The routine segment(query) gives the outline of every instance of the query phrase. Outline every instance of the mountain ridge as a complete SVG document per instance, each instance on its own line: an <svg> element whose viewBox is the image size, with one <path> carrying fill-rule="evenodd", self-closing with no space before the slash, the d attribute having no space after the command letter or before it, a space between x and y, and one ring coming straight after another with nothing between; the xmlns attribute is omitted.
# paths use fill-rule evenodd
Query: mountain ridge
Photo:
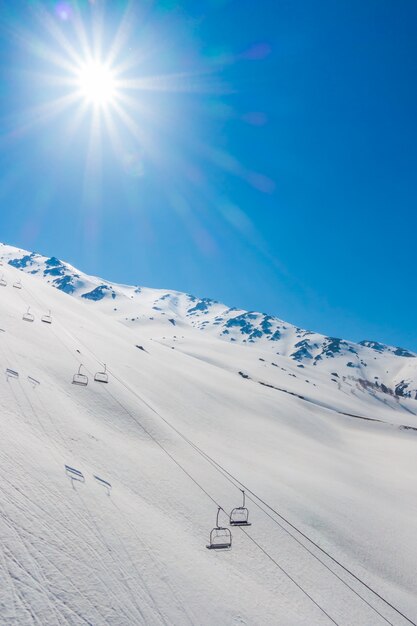
<svg viewBox="0 0 417 626"><path fill-rule="evenodd" d="M330 370L337 369L338 378L346 380L353 375L362 387L396 397L417 399L417 355L411 351L401 347L388 345L372 340L362 340L358 343L335 337L331 337L300 328L269 314L229 307L215 300L175 291L112 283L101 278L87 275L71 265L55 257L51 257L1 244L0 251L0 260L23 272L41 276L50 285L67 294L97 305L107 313L117 317L121 323L128 325L148 325L154 321L165 322L168 328L185 324L227 341L250 345L260 345L277 355L288 357L300 368L311 366Z"/></svg>

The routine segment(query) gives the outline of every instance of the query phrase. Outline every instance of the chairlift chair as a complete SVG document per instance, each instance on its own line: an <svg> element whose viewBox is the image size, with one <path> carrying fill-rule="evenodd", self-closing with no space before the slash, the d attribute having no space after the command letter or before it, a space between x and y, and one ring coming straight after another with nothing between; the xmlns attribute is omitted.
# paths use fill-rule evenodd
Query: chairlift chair
<svg viewBox="0 0 417 626"><path fill-rule="evenodd" d="M22 284L20 279L19 281L18 281L14 283L13 282L13 287L17 289L22 289Z"/></svg>
<svg viewBox="0 0 417 626"><path fill-rule="evenodd" d="M241 489L243 496L243 501L242 506L234 508L231 512L229 518L229 522L231 526L251 526L248 520L249 516L249 510L245 506L245 491Z"/></svg>
<svg viewBox="0 0 417 626"><path fill-rule="evenodd" d="M30 307L28 307L27 312L23 315L22 319L25 321L30 322L34 322L35 318L33 314L31 313L30 312Z"/></svg>
<svg viewBox="0 0 417 626"><path fill-rule="evenodd" d="M73 379L72 384L82 386L87 386L88 384L88 377L84 374L81 373L81 369L84 365L80 364L78 371L73 377Z"/></svg>
<svg viewBox="0 0 417 626"><path fill-rule="evenodd" d="M207 549L220 550L226 550L231 549L232 545L232 536L231 531L227 528L219 526L219 514L222 509L219 506L217 513L216 523L216 527L212 529L210 533L210 537L209 542L206 546Z"/></svg>
<svg viewBox="0 0 417 626"><path fill-rule="evenodd" d="M43 323L52 324L52 321L51 310L49 310L48 314L41 317L41 320Z"/></svg>
<svg viewBox="0 0 417 626"><path fill-rule="evenodd" d="M31 385L35 388L39 386L40 385L40 381L39 381L33 377L28 375L27 378L27 379Z"/></svg>
<svg viewBox="0 0 417 626"><path fill-rule="evenodd" d="M93 475L98 484L106 489L107 495L110 496L110 492L112 488L112 484L107 481L103 479L96 475Z"/></svg>
<svg viewBox="0 0 417 626"><path fill-rule="evenodd" d="M17 379L19 378L19 374L17 371L7 368L6 370L6 374L7 380L10 378Z"/></svg>
<svg viewBox="0 0 417 626"><path fill-rule="evenodd" d="M5 278L4 279L4 275L2 275L0 279L0 286L5 287L7 287L7 282Z"/></svg>
<svg viewBox="0 0 417 626"><path fill-rule="evenodd" d="M108 379L107 368L106 364L104 364L104 371L100 371L96 373L94 377L94 381L101 383L108 383Z"/></svg>
<svg viewBox="0 0 417 626"><path fill-rule="evenodd" d="M76 481L83 482L84 484L85 480L84 475L83 476L82 472L72 467L65 464L65 471L67 475L71 480L71 482Z"/></svg>

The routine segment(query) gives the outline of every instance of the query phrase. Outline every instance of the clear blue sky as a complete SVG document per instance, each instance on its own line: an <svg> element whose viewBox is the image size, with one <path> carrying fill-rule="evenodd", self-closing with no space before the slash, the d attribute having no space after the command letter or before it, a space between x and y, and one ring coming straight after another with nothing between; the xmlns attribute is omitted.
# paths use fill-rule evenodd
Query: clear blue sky
<svg viewBox="0 0 417 626"><path fill-rule="evenodd" d="M85 271L114 281L175 289L220 300L234 306L271 313L303 327L355 340L374 339L417 350L416 308L417 150L417 3L413 0L249 0L133 1L30 2L2 0L1 8L0 79L0 241L63 258ZM121 23L114 65L130 99L121 101L117 115L110 106L98 110L81 98L69 102L76 88L67 81L75 56L84 56L79 27L95 53L94 32L103 34L103 56L110 51ZM60 111L53 102L64 98Z"/></svg>

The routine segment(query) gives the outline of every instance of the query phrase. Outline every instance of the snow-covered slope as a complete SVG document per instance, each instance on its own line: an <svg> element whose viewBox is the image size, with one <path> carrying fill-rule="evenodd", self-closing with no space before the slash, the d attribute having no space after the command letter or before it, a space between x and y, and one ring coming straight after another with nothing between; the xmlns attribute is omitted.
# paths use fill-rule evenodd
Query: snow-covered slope
<svg viewBox="0 0 417 626"><path fill-rule="evenodd" d="M275 318L232 310L220 304L179 293L116 285L85 275L63 262L1 245L0 290L0 402L2 421L0 444L1 515L0 526L0 624L94 624L303 625L336 623L342 625L410 624L417 621L415 583L417 555L416 355L377 344L359 345L307 333ZM246 486L252 527L232 528L233 550L219 553L205 549L220 504L220 523L227 525L227 512L240 504L242 484ZM380 594L376 596L279 517L278 512ZM85 387L70 384L80 365L90 384ZM106 362L110 383L101 385L92 379ZM307 341L310 354L293 355L298 341ZM72 480L64 465L82 472L83 481ZM404 379L404 394L389 393ZM22 320L29 307L35 321ZM40 321L51 311L52 325Z"/></svg>

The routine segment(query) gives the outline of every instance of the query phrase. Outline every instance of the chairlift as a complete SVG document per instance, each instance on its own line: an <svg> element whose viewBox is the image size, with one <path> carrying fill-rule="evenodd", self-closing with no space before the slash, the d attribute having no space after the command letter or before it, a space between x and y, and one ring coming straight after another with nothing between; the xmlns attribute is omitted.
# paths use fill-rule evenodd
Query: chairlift
<svg viewBox="0 0 417 626"><path fill-rule="evenodd" d="M13 379L17 379L19 378L19 374L17 371L7 368L6 371L6 375L7 379L11 378Z"/></svg>
<svg viewBox="0 0 417 626"><path fill-rule="evenodd" d="M35 316L31 313L30 312L30 307L28 307L27 312L23 315L22 319L25 321L30 322L34 322L35 318Z"/></svg>
<svg viewBox="0 0 417 626"><path fill-rule="evenodd" d="M103 479L96 475L93 475L98 484L106 489L107 493L107 495L110 495L110 492L112 488L112 485L107 481Z"/></svg>
<svg viewBox="0 0 417 626"><path fill-rule="evenodd" d="M84 476L81 471L77 470L77 469L72 467L65 464L65 471L67 475L71 480L71 482L76 481L85 483L85 479Z"/></svg>
<svg viewBox="0 0 417 626"><path fill-rule="evenodd" d="M5 287L7 287L7 282L5 278L4 279L4 274L3 274L0 279L0 286Z"/></svg>
<svg viewBox="0 0 417 626"><path fill-rule="evenodd" d="M52 321L51 310L49 310L48 314L41 317L41 321L44 323L48 324L52 324Z"/></svg>
<svg viewBox="0 0 417 626"><path fill-rule="evenodd" d="M17 289L22 289L22 285L21 280L16 281L18 282L13 283L13 287Z"/></svg>
<svg viewBox="0 0 417 626"><path fill-rule="evenodd" d="M216 523L216 527L212 529L210 533L210 537L209 542L206 546L207 549L220 550L224 550L231 549L232 545L232 536L231 531L227 528L219 526L219 514L222 509L219 506L217 513Z"/></svg>
<svg viewBox="0 0 417 626"><path fill-rule="evenodd" d="M27 378L30 383L34 388L40 385L40 381L39 381L31 376L28 376Z"/></svg>
<svg viewBox="0 0 417 626"><path fill-rule="evenodd" d="M230 513L229 522L231 526L251 526L248 520L249 516L249 510L245 506L245 491L241 489L243 496L243 501L242 506L234 508Z"/></svg>
<svg viewBox="0 0 417 626"><path fill-rule="evenodd" d="M101 383L108 383L108 379L107 368L106 364L104 364L104 371L100 371L96 373L94 377L94 381Z"/></svg>
<svg viewBox="0 0 417 626"><path fill-rule="evenodd" d="M73 377L73 379L72 384L82 386L87 386L88 384L88 377L84 374L81 373L81 369L84 365L80 364L78 371Z"/></svg>

